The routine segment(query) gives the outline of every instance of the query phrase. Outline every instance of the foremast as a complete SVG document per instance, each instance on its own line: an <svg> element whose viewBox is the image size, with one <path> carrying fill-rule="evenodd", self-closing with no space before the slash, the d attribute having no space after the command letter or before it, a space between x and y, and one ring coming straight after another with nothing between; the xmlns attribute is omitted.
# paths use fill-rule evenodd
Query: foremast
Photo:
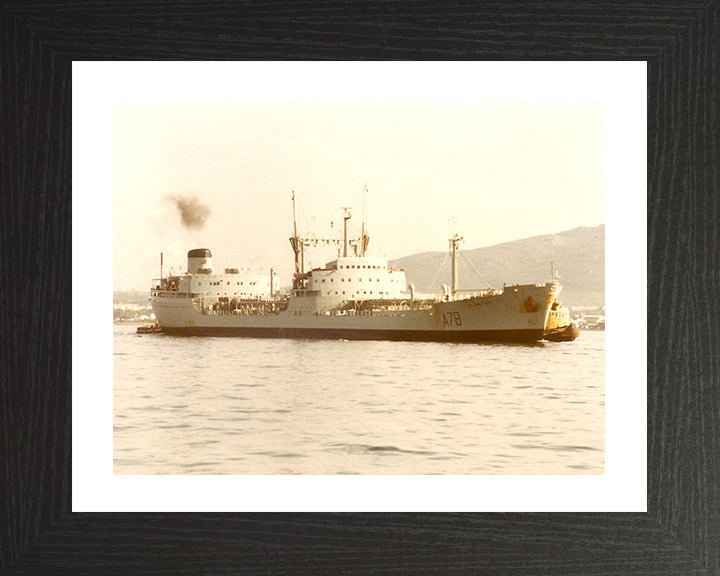
<svg viewBox="0 0 720 576"><path fill-rule="evenodd" d="M464 239L455 233L449 240L451 257L451 280L450 299L455 300L458 289L458 269L459 243Z"/></svg>

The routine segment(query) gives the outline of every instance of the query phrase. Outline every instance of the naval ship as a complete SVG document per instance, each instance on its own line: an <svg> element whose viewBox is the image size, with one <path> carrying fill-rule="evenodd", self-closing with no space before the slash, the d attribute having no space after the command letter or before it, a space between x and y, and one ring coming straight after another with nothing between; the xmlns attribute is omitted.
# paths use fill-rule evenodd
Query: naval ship
<svg viewBox="0 0 720 576"><path fill-rule="evenodd" d="M319 240L298 236L293 193L293 235L289 239L296 260L292 289L280 290L277 273L259 274L243 269L227 268L220 273L214 271L211 250L198 247L187 252L187 273L162 277L152 282L151 303L160 329L166 334L216 336L458 342L530 342L542 340L550 309L561 288L557 280L539 284L518 284L497 289L469 291L458 289L458 247L462 238L455 234L450 237L451 271L450 286L443 285L443 294L420 294L407 282L404 270L389 266L385 258L366 256L369 241L364 220L360 237L348 238L348 221L351 217L350 209L345 208L342 239L324 239L325 243L337 244L339 257L320 268L305 269L305 252Z"/></svg>

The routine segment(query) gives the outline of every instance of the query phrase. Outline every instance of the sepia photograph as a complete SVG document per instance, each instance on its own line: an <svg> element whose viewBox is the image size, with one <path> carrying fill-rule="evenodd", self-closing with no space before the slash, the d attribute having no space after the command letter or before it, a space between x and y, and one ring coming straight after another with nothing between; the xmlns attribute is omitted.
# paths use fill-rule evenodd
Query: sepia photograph
<svg viewBox="0 0 720 576"><path fill-rule="evenodd" d="M3 351L0 570L3 574L454 573L505 574L716 574L719 566L718 356L714 308L718 260L708 248L717 245L718 131L716 40L720 31L719 2L574 4L564 3L401 4L113 4L10 2L0 8L2 153L4 288Z"/></svg>
<svg viewBox="0 0 720 576"><path fill-rule="evenodd" d="M591 101L456 101L115 102L113 112L113 471L114 475L600 475L605 473L605 104Z"/></svg>

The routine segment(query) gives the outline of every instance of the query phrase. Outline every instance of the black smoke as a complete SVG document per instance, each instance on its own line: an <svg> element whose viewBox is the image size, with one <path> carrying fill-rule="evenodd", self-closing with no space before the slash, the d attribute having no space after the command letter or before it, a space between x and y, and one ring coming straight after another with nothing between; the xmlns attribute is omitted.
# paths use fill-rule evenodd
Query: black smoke
<svg viewBox="0 0 720 576"><path fill-rule="evenodd" d="M210 214L210 209L199 202L197 198L180 196L166 196L168 200L174 203L181 217L181 223L186 229L198 230L203 228L207 219Z"/></svg>

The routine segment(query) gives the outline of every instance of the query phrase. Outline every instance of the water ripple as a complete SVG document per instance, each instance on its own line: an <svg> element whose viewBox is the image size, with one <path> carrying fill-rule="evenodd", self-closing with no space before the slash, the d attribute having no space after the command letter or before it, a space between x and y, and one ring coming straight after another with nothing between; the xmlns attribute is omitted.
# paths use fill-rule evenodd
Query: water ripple
<svg viewBox="0 0 720 576"><path fill-rule="evenodd" d="M573 343L525 346L392 342L358 342L279 339L176 337L135 338L134 327L116 326L113 352L114 474L601 474L604 470L604 333L588 333Z"/></svg>

